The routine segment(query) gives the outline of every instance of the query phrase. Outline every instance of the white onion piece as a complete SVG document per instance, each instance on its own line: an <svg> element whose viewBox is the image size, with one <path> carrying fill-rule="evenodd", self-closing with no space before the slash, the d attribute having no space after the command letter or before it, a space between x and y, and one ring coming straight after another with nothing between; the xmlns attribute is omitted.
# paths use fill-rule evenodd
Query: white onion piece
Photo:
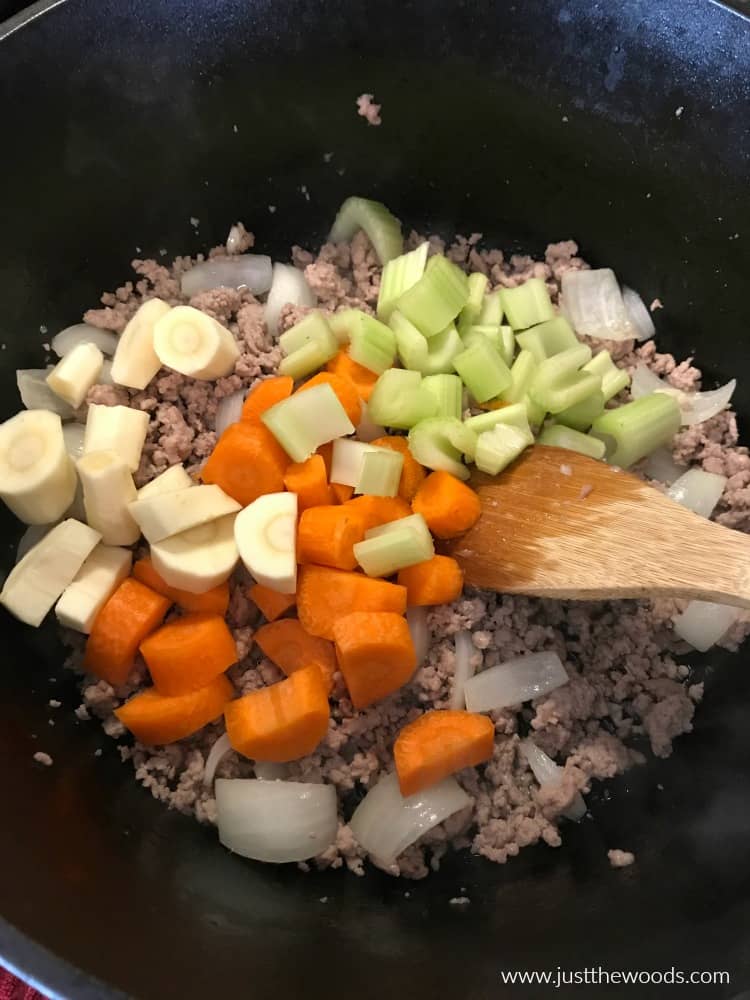
<svg viewBox="0 0 750 1000"><path fill-rule="evenodd" d="M102 367L97 378L97 384L114 386L116 384L112 377L112 361L108 359L105 359L102 365Z"/></svg>
<svg viewBox="0 0 750 1000"><path fill-rule="evenodd" d="M46 525L32 525L27 528L21 537L18 544L16 558L16 562L19 562L28 552L32 548L56 525L48 524Z"/></svg>
<svg viewBox="0 0 750 1000"><path fill-rule="evenodd" d="M273 266L273 276L265 307L264 317L266 326L270 334L275 337L278 332L278 323L283 306L288 305L311 307L318 303L315 295L305 279L303 272L294 266L276 263Z"/></svg>
<svg viewBox="0 0 750 1000"><path fill-rule="evenodd" d="M212 746L207 757L204 770L203 782L206 787L210 786L213 782L216 770L219 764L225 755L232 750L228 734L225 733L216 740Z"/></svg>
<svg viewBox="0 0 750 1000"><path fill-rule="evenodd" d="M454 640L455 644L455 662L453 684L449 708L453 710L461 710L465 708L466 704L464 688L466 683L475 673L475 667L472 662L474 658L475 651L470 631L460 631L455 634Z"/></svg>
<svg viewBox="0 0 750 1000"><path fill-rule="evenodd" d="M468 680L463 687L468 711L481 712L517 705L541 696L567 683L568 676L557 654L551 651L544 651L515 658L481 672Z"/></svg>
<svg viewBox="0 0 750 1000"><path fill-rule="evenodd" d="M230 229L226 243L226 249L228 254L237 254L240 252L240 248L242 241L242 234L239 226L233 225Z"/></svg>
<svg viewBox="0 0 750 1000"><path fill-rule="evenodd" d="M181 291L186 297L191 297L201 292L220 287L241 288L245 287L255 296L267 292L271 285L272 269L271 257L263 255L242 254L212 258L197 264L181 276Z"/></svg>
<svg viewBox="0 0 750 1000"><path fill-rule="evenodd" d="M71 406L54 393L46 383L46 378L53 366L42 369L16 370L16 376L18 389L23 404L26 409L43 409L59 414L63 420L72 418L74 412Z"/></svg>
<svg viewBox="0 0 750 1000"><path fill-rule="evenodd" d="M239 390L231 394L222 398L218 403L215 420L215 430L218 437L231 425L240 421L245 394L244 390Z"/></svg>
<svg viewBox="0 0 750 1000"><path fill-rule="evenodd" d="M263 781L255 779L216 779L217 824L221 843L235 853L256 860L274 863L303 861L321 853L335 840L338 825L336 791L332 785L281 781Z"/></svg>
<svg viewBox="0 0 750 1000"><path fill-rule="evenodd" d="M58 357L63 357L81 343L94 343L102 353L108 356L113 356L118 343L118 336L110 331L102 330L86 323L80 323L68 327L58 333L51 341L51 348Z"/></svg>
<svg viewBox="0 0 750 1000"><path fill-rule="evenodd" d="M616 276L612 270L605 269L567 271L563 274L561 285L563 311L579 335L619 341L634 338L638 332L631 323Z"/></svg>
<svg viewBox="0 0 750 1000"><path fill-rule="evenodd" d="M728 478L719 474L710 473L698 468L692 468L687 471L672 484L667 492L672 499L689 509L706 518L710 517L723 493Z"/></svg>
<svg viewBox="0 0 750 1000"><path fill-rule="evenodd" d="M676 388L657 376L647 368L647 366L640 364L634 369L630 388L631 396L635 399L659 391L673 395L678 401L681 412L681 422L683 426L697 424L709 419L727 407L736 388L736 379L732 379L724 385L714 390L689 393Z"/></svg>
<svg viewBox="0 0 750 1000"><path fill-rule="evenodd" d="M649 478L670 486L685 472L685 468L676 464L669 448L660 448L650 454L643 462L639 469Z"/></svg>
<svg viewBox="0 0 750 1000"><path fill-rule="evenodd" d="M354 812L349 825L356 840L367 852L384 864L389 865L408 847L428 831L458 811L471 804L471 799L451 776L436 785L408 797L401 796L396 773L392 772L385 776L370 790Z"/></svg>
<svg viewBox="0 0 750 1000"><path fill-rule="evenodd" d="M254 773L256 778L260 780L269 781L284 780L288 775L288 767L285 763L255 761L254 766Z"/></svg>
<svg viewBox="0 0 750 1000"><path fill-rule="evenodd" d="M427 622L427 608L419 606L407 608L406 617L415 651L416 657L416 667L419 668L423 663L428 653L430 640Z"/></svg>
<svg viewBox="0 0 750 1000"><path fill-rule="evenodd" d="M85 431L85 425L77 422L71 422L64 425L62 429L66 450L72 459L76 461L83 455Z"/></svg>
<svg viewBox="0 0 750 1000"><path fill-rule="evenodd" d="M563 769L529 738L521 741L519 748L540 786L547 784L561 784ZM562 815L574 821L578 821L583 818L587 811L584 799L578 792L568 808L562 812Z"/></svg>
<svg viewBox="0 0 750 1000"><path fill-rule="evenodd" d="M655 336L655 326L649 311L639 294L632 289L623 286L622 293L623 301L631 323L637 332L636 340L643 341Z"/></svg>
<svg viewBox="0 0 750 1000"><path fill-rule="evenodd" d="M650 394L656 391L670 391L676 394L677 390L675 390L666 382L660 378L654 373L644 364L640 364L635 367L632 374L631 383L629 391L633 399L637 399Z"/></svg>
<svg viewBox="0 0 750 1000"><path fill-rule="evenodd" d="M738 608L711 602L695 600L690 602L683 612L673 617L674 632L698 651L705 652L721 639L740 616L741 612Z"/></svg>
<svg viewBox="0 0 750 1000"><path fill-rule="evenodd" d="M384 427L373 422L369 415L367 404L362 401L361 416L360 421L356 428L356 436L358 440L367 443L386 435L386 431Z"/></svg>

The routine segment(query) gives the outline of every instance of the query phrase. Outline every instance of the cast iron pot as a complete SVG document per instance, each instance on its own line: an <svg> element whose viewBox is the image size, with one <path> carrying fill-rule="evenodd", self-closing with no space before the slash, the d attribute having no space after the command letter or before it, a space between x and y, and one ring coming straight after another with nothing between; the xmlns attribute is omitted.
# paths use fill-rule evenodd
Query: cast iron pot
<svg viewBox="0 0 750 1000"><path fill-rule="evenodd" d="M0 29L0 105L3 119L0 283L1 417L18 410L13 369L39 365L44 332L64 327L129 276L130 257L194 252L221 241L237 217L255 229L259 246L285 259L292 243L319 244L341 199L353 193L377 197L420 231L484 232L487 244L540 252L548 240L575 237L592 264L612 266L625 282L666 305L657 317L659 346L683 356L696 352L710 384L737 375L736 409L750 414L747 295L750 24L740 13L704 0L518 0L379 0L211 0L58 0L38 5ZM542 996L540 987L503 987L500 972L510 969L728 970L732 984L704 989L703 996L732 997L750 985L750 795L750 680L745 655L709 654L706 696L692 737L679 741L673 759L652 762L589 796L592 819L566 828L562 849L533 848L502 868L463 853L447 859L439 873L415 885L371 871L364 877L257 865L232 856L218 845L215 833L161 807L141 788L96 725L74 721L75 685L63 672L53 626L35 632L3 616L4 661L0 673L0 756L3 778L0 830L0 958L44 988L66 996L202 997L226 991L255 998L317 996L325 989L357 998ZM371 129L355 112L355 97L371 90L383 104L383 126ZM11 564L20 527L2 510L3 567ZM605 853L611 846L635 850L638 864L625 871L610 870ZM640 985L621 994L660 998L667 987ZM37 749L51 753L55 766L42 769L31 760ZM62 699L66 709L50 712L49 698ZM448 904L457 895L472 900L465 908Z"/></svg>

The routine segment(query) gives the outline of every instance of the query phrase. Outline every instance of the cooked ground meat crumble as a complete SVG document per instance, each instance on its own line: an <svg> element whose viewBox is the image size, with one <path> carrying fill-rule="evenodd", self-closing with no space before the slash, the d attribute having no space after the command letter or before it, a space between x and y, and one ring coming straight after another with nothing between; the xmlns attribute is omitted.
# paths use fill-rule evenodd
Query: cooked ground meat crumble
<svg viewBox="0 0 750 1000"><path fill-rule="evenodd" d="M554 649L563 662L571 682L521 709L491 712L497 737L492 761L456 775L473 803L427 834L387 868L388 873L420 879L452 848L464 848L500 863L540 840L554 847L561 843L560 817L580 791L586 794L594 780L613 777L645 759L629 742L646 737L655 756L669 757L675 737L691 731L693 714L704 690L679 659L690 650L672 631L671 618L679 604L673 601L565 602L503 595L468 589L454 604L432 608L427 616L431 639L428 656L408 686L366 711L356 712L337 673L328 735L312 755L286 766L290 779L332 783L339 793L339 828L335 843L313 862L320 868L345 866L362 875L365 857L346 822L358 797L392 767L392 744L400 728L429 708L445 708L449 703L454 665L453 635L460 630L471 630L477 669L487 668L522 653ZM89 392L88 403L125 404L147 411L152 418L136 482L141 486L172 464L182 462L192 474L198 472L215 444L214 420L219 399L274 373L281 354L264 328L262 304L247 291L220 288L185 299L180 292L180 275L197 261L178 257L170 268L153 260L133 260L136 279L101 297L103 307L86 312L85 321L119 333L144 300L157 295L172 305L189 302L230 328L242 350L233 374L214 383L197 381L163 369L142 393L100 384ZM157 749L121 741L120 756L131 762L137 779L158 799L202 822L215 823L216 807L212 789L203 783L207 752L224 729L216 722L191 738ZM713 519L737 530L750 531L750 455L739 445L734 413L727 409L707 422L682 429L674 440L674 461L725 475L729 479ZM326 312L355 307L373 314L377 300L381 269L364 233L346 245L325 244L317 255L297 246L291 254ZM572 240L548 246L544 260L479 249L480 233L446 244L438 236L429 237L431 253L443 251L454 263L488 275L490 289L515 286L531 277L542 277L556 303L563 272L587 267ZM279 680L283 674L253 646L253 632L262 618L245 594L250 579L242 568L232 576L229 618L240 660L228 673L239 695ZM144 683L145 666L139 661L126 685L116 688L94 677L84 677L78 719L99 718L108 734L119 741L126 733L112 711ZM690 359L680 363L650 342L640 345L631 341L605 345L622 367L644 363L679 389L699 389L701 375ZM529 732L541 748L565 766L560 785L539 787L519 749L520 735ZM217 768L219 777L253 776L253 763L230 751ZM84 636L65 633L71 651L66 665L79 670ZM720 644L734 650L750 630L742 617ZM239 253L253 245L253 236L238 223L232 249ZM296 323L307 310L289 306L281 314L280 331ZM608 853L613 866L631 864L633 856L619 849ZM413 232L407 242L411 249L425 238ZM220 246L210 256L227 252Z"/></svg>

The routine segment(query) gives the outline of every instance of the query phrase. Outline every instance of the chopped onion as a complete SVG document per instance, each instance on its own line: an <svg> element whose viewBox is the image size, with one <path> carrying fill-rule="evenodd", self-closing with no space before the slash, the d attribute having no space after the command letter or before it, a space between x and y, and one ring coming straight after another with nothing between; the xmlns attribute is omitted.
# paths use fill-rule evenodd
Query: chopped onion
<svg viewBox="0 0 750 1000"><path fill-rule="evenodd" d="M85 425L77 422L71 422L64 425L62 429L66 449L71 458L76 461L83 455L84 447Z"/></svg>
<svg viewBox="0 0 750 1000"><path fill-rule="evenodd" d="M475 667L472 662L475 651L470 631L460 631L455 634L454 640L455 644L455 663L453 684L450 705L450 709L461 710L466 707L464 688L466 683L475 673Z"/></svg>
<svg viewBox="0 0 750 1000"><path fill-rule="evenodd" d="M181 291L186 296L191 297L205 291L219 287L246 288L255 295L265 293L271 287L272 269L271 257L263 255L242 254L230 256L215 257L197 264L181 276Z"/></svg>
<svg viewBox="0 0 750 1000"><path fill-rule="evenodd" d="M203 782L205 786L210 786L213 782L216 770L223 757L232 750L228 734L226 732L218 738L211 748L207 757L204 770Z"/></svg>
<svg viewBox="0 0 750 1000"><path fill-rule="evenodd" d="M633 372L630 390L633 399L655 392L664 392L675 396L680 406L682 425L691 425L704 422L723 410L729 404L736 387L736 379L732 379L724 385L714 390L690 393L679 390L657 376L644 365L638 365Z"/></svg>
<svg viewBox="0 0 750 1000"><path fill-rule="evenodd" d="M254 771L256 779L267 781L284 780L288 775L288 767L286 764L274 762L264 762L256 761L254 764Z"/></svg>
<svg viewBox="0 0 750 1000"><path fill-rule="evenodd" d="M559 656L550 650L522 656L490 668L469 679L464 686L466 706L469 711L482 712L517 705L541 696L567 683L568 677Z"/></svg>
<svg viewBox="0 0 750 1000"><path fill-rule="evenodd" d="M386 429L378 424L374 423L370 417L366 402L362 402L361 415L360 421L356 428L356 436L358 440L367 443L386 435Z"/></svg>
<svg viewBox="0 0 750 1000"><path fill-rule="evenodd" d="M643 341L652 338L655 334L655 326L649 311L639 294L632 289L623 286L622 293L623 301L631 323L637 332L636 340Z"/></svg>
<svg viewBox="0 0 750 1000"><path fill-rule="evenodd" d="M242 233L238 225L233 225L230 229L226 243L226 249L228 254L237 254L240 252L240 248L242 241Z"/></svg>
<svg viewBox="0 0 750 1000"><path fill-rule="evenodd" d="M710 517L723 493L727 480L725 476L707 472L698 468L692 468L687 471L672 484L667 492L672 499L698 514L706 518Z"/></svg>
<svg viewBox="0 0 750 1000"><path fill-rule="evenodd" d="M740 616L741 612L738 608L711 602L695 600L690 602L683 612L673 617L674 632L697 650L705 652L721 639Z"/></svg>
<svg viewBox="0 0 750 1000"><path fill-rule="evenodd" d="M672 456L671 450L667 448L660 448L653 452L641 463L640 470L649 478L670 486L685 472L685 468L676 464Z"/></svg>
<svg viewBox="0 0 750 1000"><path fill-rule="evenodd" d="M406 617L415 651L416 655L416 665L418 669L421 666L426 658L429 647L429 632L427 624L427 611L425 607L417 606L407 608Z"/></svg>
<svg viewBox="0 0 750 1000"><path fill-rule="evenodd" d="M409 846L424 834L456 812L471 804L471 800L454 779L449 777L425 790L408 797L401 796L397 775L393 772L382 778L367 794L355 811L350 822L350 828L357 842L370 854L384 864L389 865Z"/></svg>
<svg viewBox="0 0 750 1000"><path fill-rule="evenodd" d="M116 384L112 376L112 361L108 359L105 359L102 365L102 367L97 378L97 384L114 386Z"/></svg>
<svg viewBox="0 0 750 1000"><path fill-rule="evenodd" d="M217 824L221 843L237 854L260 861L282 863L305 860L321 853L335 841L338 826L336 790L332 785L281 781L265 781L254 779L216 779Z"/></svg>
<svg viewBox="0 0 750 1000"><path fill-rule="evenodd" d="M521 741L519 748L540 786L547 784L561 784L563 769L529 738ZM562 812L562 815L574 821L579 821L586 813L587 809L582 795L578 792L568 808Z"/></svg>
<svg viewBox="0 0 750 1000"><path fill-rule="evenodd" d="M215 430L218 437L231 425L240 421L245 394L244 390L239 390L231 394L222 398L218 403L215 420Z"/></svg>
<svg viewBox="0 0 750 1000"><path fill-rule="evenodd" d="M59 357L63 357L81 343L94 343L103 354L110 356L114 355L118 342L118 336L110 331L102 330L86 323L80 323L68 327L59 332L51 341L51 348Z"/></svg>
<svg viewBox="0 0 750 1000"><path fill-rule="evenodd" d="M16 558L16 562L19 562L28 552L32 548L45 537L48 532L56 525L48 524L46 525L32 525L27 528L21 537L18 544Z"/></svg>
<svg viewBox="0 0 750 1000"><path fill-rule="evenodd" d="M677 392L664 381L655 374L644 364L639 364L635 368L632 374L630 389L630 393L633 399L641 398L643 396L648 395L656 391L668 391Z"/></svg>
<svg viewBox="0 0 750 1000"><path fill-rule="evenodd" d="M278 324L281 312L284 306L288 304L296 306L312 307L316 305L317 301L316 297L306 280L302 271L291 265L277 263L273 264L273 277L269 293L266 301L264 317L267 329L274 338L278 332Z"/></svg>
<svg viewBox="0 0 750 1000"><path fill-rule="evenodd" d="M638 332L631 322L614 271L606 269L568 271L563 274L561 286L563 311L579 335L619 341L634 338Z"/></svg>
<svg viewBox="0 0 750 1000"><path fill-rule="evenodd" d="M71 406L54 393L46 383L46 378L53 366L42 369L16 370L16 376L18 389L24 407L28 409L44 409L60 415L63 420L72 418L74 412Z"/></svg>

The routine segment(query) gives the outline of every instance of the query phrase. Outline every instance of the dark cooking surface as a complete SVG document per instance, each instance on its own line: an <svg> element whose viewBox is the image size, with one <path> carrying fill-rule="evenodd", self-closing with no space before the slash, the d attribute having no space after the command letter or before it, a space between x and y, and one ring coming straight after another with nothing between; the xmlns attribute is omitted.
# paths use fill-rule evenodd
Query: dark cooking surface
<svg viewBox="0 0 750 1000"><path fill-rule="evenodd" d="M750 414L745 281L750 220L747 199L750 24L707 0L633 0L621 5L583 0L324 2L320 0L139 0L70 0L0 46L0 105L4 119L2 230L2 417L17 407L12 369L39 364L40 324L56 330L126 277L131 255L191 252L220 241L238 216L257 232L259 246L285 254L291 242L319 242L340 200L350 192L376 196L421 229L484 231L490 244L507 246L512 238L537 251L548 240L576 236L588 260L611 266L648 301L658 294L668 307L659 317L660 345L683 356L695 347L710 378L740 377L736 406ZM5 779L0 832L0 955L75 998L101 995L101 989L28 939L134 996L204 997L220 986L260 998L312 995L325 984L358 998L539 996L499 984L506 968L729 969L734 983L695 994L729 998L750 986L746 927L750 921L749 676L743 655L710 654L709 686L693 737L679 741L674 759L649 764L590 797L594 819L567 831L563 849L535 848L501 869L460 854L424 883L272 869L234 859L216 846L215 834L161 808L134 781L96 725L77 725L60 709L51 729L45 705L52 696L74 703L73 685L56 674L53 630L37 633L2 618L7 658L0 673L0 751ZM383 103L383 127L370 129L355 113L354 99L369 90ZM636 850L637 865L613 872L605 859L610 846ZM20 529L3 510L5 567ZM664 987L639 987L610 994L663 997ZM41 770L30 759L40 747L55 757L54 767ZM456 894L472 899L465 911L448 905Z"/></svg>

